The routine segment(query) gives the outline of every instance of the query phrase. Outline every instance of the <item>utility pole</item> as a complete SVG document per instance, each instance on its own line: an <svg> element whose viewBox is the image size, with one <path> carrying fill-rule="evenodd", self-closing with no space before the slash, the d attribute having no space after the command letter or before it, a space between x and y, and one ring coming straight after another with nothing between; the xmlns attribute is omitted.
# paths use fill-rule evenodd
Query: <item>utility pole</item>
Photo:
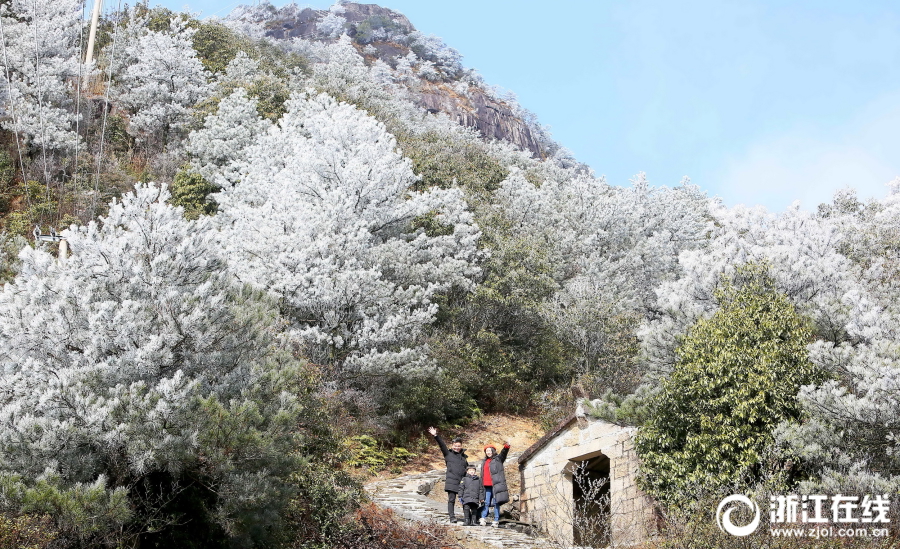
<svg viewBox="0 0 900 549"><path fill-rule="evenodd" d="M93 53L97 28L102 5L102 0L95 0L92 15L88 41L86 52L85 63L90 64L93 59Z"/></svg>

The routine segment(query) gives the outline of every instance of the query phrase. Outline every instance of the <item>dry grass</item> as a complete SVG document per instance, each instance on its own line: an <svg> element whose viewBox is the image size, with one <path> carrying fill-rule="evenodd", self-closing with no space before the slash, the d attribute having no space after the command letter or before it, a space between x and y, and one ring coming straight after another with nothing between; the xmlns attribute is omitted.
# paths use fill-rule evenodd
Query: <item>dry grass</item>
<svg viewBox="0 0 900 549"><path fill-rule="evenodd" d="M343 538L332 543L333 549L469 549L460 543L447 527L432 523L414 523L401 519L391 510L379 508L373 504L367 504L358 510L355 517L356 527L346 533Z"/></svg>

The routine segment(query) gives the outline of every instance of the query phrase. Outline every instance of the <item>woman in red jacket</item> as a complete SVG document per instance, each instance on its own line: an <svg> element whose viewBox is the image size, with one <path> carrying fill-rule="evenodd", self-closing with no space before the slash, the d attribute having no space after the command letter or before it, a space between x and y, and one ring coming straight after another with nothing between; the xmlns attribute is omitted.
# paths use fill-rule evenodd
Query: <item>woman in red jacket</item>
<svg viewBox="0 0 900 549"><path fill-rule="evenodd" d="M493 445L489 445L484 448L485 458L481 463L480 474L485 490L485 498L484 505L479 523L484 527L491 503L493 500L494 516L493 527L499 527L500 506L510 500L505 476L504 463L510 449L510 445L507 441L498 455Z"/></svg>

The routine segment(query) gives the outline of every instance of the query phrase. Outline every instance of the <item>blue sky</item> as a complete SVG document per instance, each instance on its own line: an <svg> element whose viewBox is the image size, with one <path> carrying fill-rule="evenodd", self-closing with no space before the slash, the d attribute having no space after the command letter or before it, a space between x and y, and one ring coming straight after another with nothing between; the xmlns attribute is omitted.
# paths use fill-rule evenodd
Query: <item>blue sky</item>
<svg viewBox="0 0 900 549"><path fill-rule="evenodd" d="M516 93L521 104L535 113L561 144L613 184L626 184L633 175L643 170L654 185L676 185L683 175L729 204L761 204L779 211L798 199L805 210L829 199L835 190L851 185L864 197L884 197L885 184L900 173L900 4L884 1L855 2L822 0L765 2L628 0L581 2L482 1L426 2L419 0L383 0L380 4L405 14L420 31L439 36L463 54L466 66L476 68L488 82ZM161 3L176 10L186 7L203 15L224 15L236 4L218 0L170 1ZM305 4L324 9L331 2Z"/></svg>

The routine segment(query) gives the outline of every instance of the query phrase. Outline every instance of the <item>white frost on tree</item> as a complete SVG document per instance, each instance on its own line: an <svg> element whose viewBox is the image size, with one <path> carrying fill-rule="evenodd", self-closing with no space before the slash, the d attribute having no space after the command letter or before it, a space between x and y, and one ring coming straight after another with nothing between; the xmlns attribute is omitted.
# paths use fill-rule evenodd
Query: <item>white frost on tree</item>
<svg viewBox="0 0 900 549"><path fill-rule="evenodd" d="M703 246L709 228L707 196L686 181L674 189L650 187L643 174L638 175L631 188L614 188L586 173L563 169L544 170L547 176L539 187L529 181L521 170L514 169L497 193L499 204L514 233L530 235L546 251L558 289L544 304L543 313L560 338L579 350L582 359L577 372L595 371L599 359L618 353L620 334L630 332L640 320L653 317L656 309L655 288L665 281L674 280L679 274L678 252Z"/></svg>
<svg viewBox="0 0 900 549"><path fill-rule="evenodd" d="M217 195L223 237L243 280L264 287L280 298L311 360L352 371L377 372L413 372L432 368L420 337L438 310L432 296L454 285L468 288L478 269L475 264L478 233L459 189L410 192L415 179L410 162L399 155L395 141L382 124L351 105L338 102L326 95L295 94L288 103L288 113L249 150L240 184ZM431 235L422 227L431 223L438 232Z"/></svg>
<svg viewBox="0 0 900 549"><path fill-rule="evenodd" d="M735 267L751 262L768 265L777 288L788 296L800 312L815 323L819 333L838 339L849 321L859 313L861 304L851 305L845 298L859 290L849 260L836 249L840 235L835 225L795 206L780 214L773 214L761 207L748 208L743 206L731 208L720 206L711 212L715 220L708 234L708 243L700 249L683 251L677 258L682 274L679 279L665 282L657 290L660 315L646 326L643 335L646 356L652 368L666 374L673 363L677 337L700 318L711 315L717 306L713 295L723 275L733 276Z"/></svg>
<svg viewBox="0 0 900 549"><path fill-rule="evenodd" d="M358 100L370 97L379 91L378 86L371 78L363 58L354 47L350 38L345 33L333 44L329 44L327 48L321 52L323 62L315 63L312 68L313 74L312 82L317 89L324 90L332 94L353 100Z"/></svg>
<svg viewBox="0 0 900 549"><path fill-rule="evenodd" d="M798 396L808 416L808 422L783 426L778 434L780 442L806 463L819 477L806 483L805 489L849 493L885 493L900 490L900 403L897 398L900 387L900 255L900 197L893 189L886 199L862 204L851 191L838 191L833 202L821 208L821 222L833 225L839 237L833 247L849 259L847 270L853 284L841 297L844 324L828 337L821 338L810 346L810 359L833 378L819 386L804 387ZM833 276L829 270L820 274L825 280Z"/></svg>
<svg viewBox="0 0 900 549"><path fill-rule="evenodd" d="M248 55L243 51L239 51L226 67L225 73L221 80L223 82L233 83L238 84L251 82L260 75L259 67L259 63Z"/></svg>
<svg viewBox="0 0 900 549"><path fill-rule="evenodd" d="M257 114L257 100L248 96L245 88L238 88L230 95L222 99L217 112L206 117L203 127L189 134L186 150L194 156L194 167L207 180L221 186L233 184L240 180L240 167L246 159L247 150L255 141L271 124Z"/></svg>
<svg viewBox="0 0 900 549"><path fill-rule="evenodd" d="M129 132L144 138L150 135L157 135L166 140L169 131L179 129L189 122L192 107L211 93L211 86L208 82L208 75L192 46L192 40L195 30L187 26L187 21L180 17L173 17L168 30L160 32L148 30L145 21L137 20L128 28L124 56L125 60L122 69L117 69L116 98L131 111Z"/></svg>
<svg viewBox="0 0 900 549"><path fill-rule="evenodd" d="M316 27L318 31L328 38L335 38L339 36L343 33L346 23L346 18L340 15L346 10L341 4L334 4L329 9L325 16L321 20L317 22Z"/></svg>
<svg viewBox="0 0 900 549"><path fill-rule="evenodd" d="M64 231L73 253L63 265L47 252L26 247L21 254L22 272L0 292L0 363L0 471L20 475L25 481L50 475L66 487L112 479L121 486L153 471L177 475L186 468L196 469L217 485L224 516L272 489L263 454L254 454L251 459L217 446L223 439L215 421L236 420L248 433L281 414L294 414L292 397L276 393L257 400L252 395L262 387L274 348L269 335L276 314L270 302L236 282L219 252L209 220L186 221L180 209L167 205L168 192L153 185L139 185L136 191L111 205L108 216L85 227ZM247 406L259 413L256 420L235 411Z"/></svg>
<svg viewBox="0 0 900 549"><path fill-rule="evenodd" d="M426 35L418 31L413 31L407 38L410 47L420 58L434 63L435 70L451 78L459 76L463 72L462 55L456 50L446 45L442 39L434 35Z"/></svg>
<svg viewBox="0 0 900 549"><path fill-rule="evenodd" d="M30 0L13 0L0 7L2 20L6 71L3 72L3 92L8 102L6 109L10 117L1 124L4 129L17 132L35 145L58 149L74 147L77 139L74 129L77 115L72 108L75 97L74 82L88 70L81 63L79 45L81 30L81 2L74 0L62 0L51 2L38 2Z"/></svg>

